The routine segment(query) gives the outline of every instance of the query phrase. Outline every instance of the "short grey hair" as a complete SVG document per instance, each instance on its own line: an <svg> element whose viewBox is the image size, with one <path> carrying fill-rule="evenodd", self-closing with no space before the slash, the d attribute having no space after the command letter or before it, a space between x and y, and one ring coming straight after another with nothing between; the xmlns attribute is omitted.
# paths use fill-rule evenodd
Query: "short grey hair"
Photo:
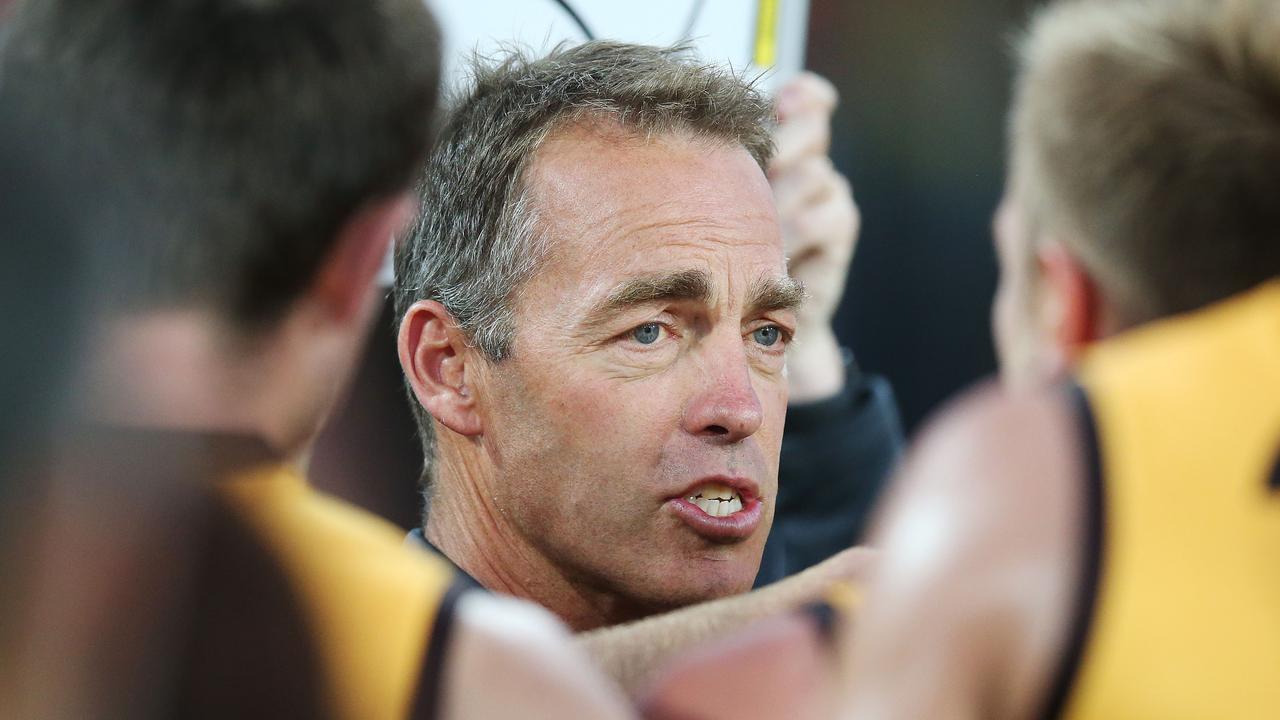
<svg viewBox="0 0 1280 720"><path fill-rule="evenodd" d="M545 251L536 204L525 191L523 177L538 148L557 129L590 117L610 118L645 135L681 132L743 146L763 168L772 157L774 113L771 101L748 80L730 70L694 60L688 46L662 48L598 40L573 47L561 47L539 59L519 50L508 50L496 58L473 61L473 87L455 103L428 164L420 189L422 207L418 225L396 246L394 295L397 317L402 320L411 304L427 298L443 304L476 347L496 363L511 356L515 325L511 304L516 291L538 268ZM409 391L426 458L422 482L429 484L434 442L431 417Z"/></svg>

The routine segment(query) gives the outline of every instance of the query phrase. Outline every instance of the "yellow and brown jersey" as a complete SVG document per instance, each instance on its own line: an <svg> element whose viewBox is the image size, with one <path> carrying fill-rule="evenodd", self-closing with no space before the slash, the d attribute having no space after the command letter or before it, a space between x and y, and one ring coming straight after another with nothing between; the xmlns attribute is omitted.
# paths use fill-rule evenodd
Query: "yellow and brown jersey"
<svg viewBox="0 0 1280 720"><path fill-rule="evenodd" d="M437 715L456 600L464 587L444 562L401 545L399 528L315 491L262 439L247 435L151 427L88 425L69 431L59 473L67 478L78 503L99 508L98 514L85 513L92 526L70 536L117 543L103 560L119 577L119 590L106 595L101 611L116 617L84 651L99 666L111 668L112 690L125 695L131 716L153 713L184 718L221 717L415 718ZM91 556L86 564L86 583L100 582L102 570Z"/></svg>
<svg viewBox="0 0 1280 720"><path fill-rule="evenodd" d="M466 585L457 583L448 565L434 557L402 547L401 532L384 521L312 490L298 473L276 462L241 470L218 484L221 495L260 536L292 583L316 653L323 702L338 718L385 718L430 717L436 713L454 601Z"/></svg>
<svg viewBox="0 0 1280 720"><path fill-rule="evenodd" d="M1083 720L1107 718L1262 718L1280 713L1280 283L1276 282L1194 314L1155 323L1104 343L1088 354L1079 374L1081 415L1092 454L1087 549L1091 563L1085 579L1075 646L1052 715Z"/></svg>

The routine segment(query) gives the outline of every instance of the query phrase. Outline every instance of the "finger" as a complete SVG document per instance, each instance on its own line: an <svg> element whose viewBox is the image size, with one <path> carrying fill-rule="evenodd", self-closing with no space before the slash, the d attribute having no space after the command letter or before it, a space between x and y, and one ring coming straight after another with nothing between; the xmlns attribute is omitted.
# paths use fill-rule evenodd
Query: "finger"
<svg viewBox="0 0 1280 720"><path fill-rule="evenodd" d="M770 174L781 172L794 165L807 157L816 156L825 156L829 153L831 134L829 118L826 116L808 113L794 116L786 122L780 125L775 132L776 153L770 165Z"/></svg>
<svg viewBox="0 0 1280 720"><path fill-rule="evenodd" d="M839 188L834 178L838 175L828 157L824 155L806 157L795 165L770 177L779 217L784 222L807 206L819 202Z"/></svg>
<svg viewBox="0 0 1280 720"><path fill-rule="evenodd" d="M811 72L803 72L785 84L778 94L777 109L780 121L785 122L788 117L807 112L830 115L838 103L838 93L834 85L825 78Z"/></svg>
<svg viewBox="0 0 1280 720"><path fill-rule="evenodd" d="M845 262L852 254L860 227L860 213L849 196L843 198L833 195L830 199L806 208L795 216L786 234L787 252L797 256L817 252L834 261Z"/></svg>

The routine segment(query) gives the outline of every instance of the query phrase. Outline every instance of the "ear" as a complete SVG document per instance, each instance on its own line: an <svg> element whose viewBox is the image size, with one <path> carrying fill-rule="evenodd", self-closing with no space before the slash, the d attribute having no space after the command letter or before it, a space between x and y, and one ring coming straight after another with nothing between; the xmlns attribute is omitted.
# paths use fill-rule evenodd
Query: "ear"
<svg viewBox="0 0 1280 720"><path fill-rule="evenodd" d="M412 193L406 192L390 198L381 199L362 207L341 228L330 252L319 269L313 289L313 295L332 318L340 322L347 322L362 315L368 306L376 278L392 242L403 231L416 212L417 203Z"/></svg>
<svg viewBox="0 0 1280 720"><path fill-rule="evenodd" d="M1038 262L1045 290L1050 294L1046 300L1046 327L1050 329L1052 339L1065 364L1074 365L1087 347L1103 336L1100 298L1096 284L1079 261L1058 242L1045 242L1038 252Z"/></svg>
<svg viewBox="0 0 1280 720"><path fill-rule="evenodd" d="M468 385L468 376L475 373L466 366L474 358L465 335L447 309L440 302L424 300L411 305L401 320L397 344L400 363L416 398L437 421L460 435L471 437L481 434L483 427L472 390Z"/></svg>

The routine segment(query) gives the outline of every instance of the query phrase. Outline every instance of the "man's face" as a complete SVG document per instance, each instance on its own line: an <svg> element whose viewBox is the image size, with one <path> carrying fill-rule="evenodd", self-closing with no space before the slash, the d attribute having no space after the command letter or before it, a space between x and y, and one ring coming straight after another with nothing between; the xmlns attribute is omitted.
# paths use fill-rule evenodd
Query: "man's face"
<svg viewBox="0 0 1280 720"><path fill-rule="evenodd" d="M677 135L642 139L615 126L600 124L563 129L544 142L526 176L550 248L545 263L514 299L517 329L511 358L486 367L477 396L484 423L483 445L496 470L495 504L528 543L576 582L650 612L750 589L772 519L787 393L783 354L794 326L799 290L788 278L771 190L762 172L745 149Z"/></svg>

